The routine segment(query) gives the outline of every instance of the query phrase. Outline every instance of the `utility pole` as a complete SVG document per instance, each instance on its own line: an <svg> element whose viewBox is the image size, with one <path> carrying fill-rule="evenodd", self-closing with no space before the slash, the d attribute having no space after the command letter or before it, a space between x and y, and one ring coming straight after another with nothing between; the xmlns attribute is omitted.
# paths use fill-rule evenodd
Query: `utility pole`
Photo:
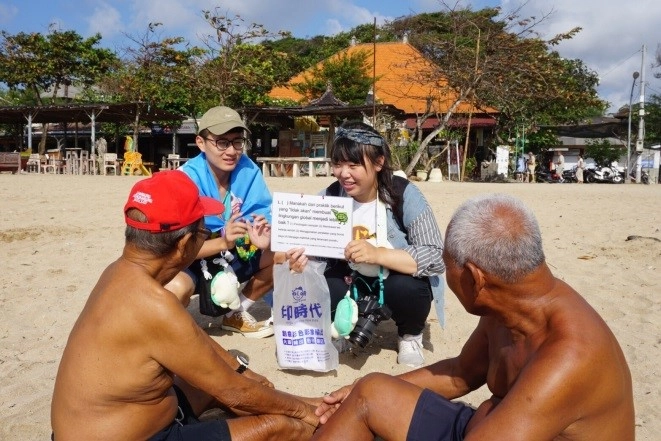
<svg viewBox="0 0 661 441"><path fill-rule="evenodd" d="M632 111L632 102L635 84L637 79L639 76L639 72L633 72L633 80L631 88L630 98L629 102L628 119L627 151L626 170L625 183L630 183L630 174L632 177L631 162L631 133Z"/></svg>
<svg viewBox="0 0 661 441"><path fill-rule="evenodd" d="M638 136L636 142L636 151L638 155L636 162L636 183L641 183L642 156L644 141L644 117L645 113L644 108L645 70L645 55L646 47L644 44L642 47L641 72L640 99Z"/></svg>

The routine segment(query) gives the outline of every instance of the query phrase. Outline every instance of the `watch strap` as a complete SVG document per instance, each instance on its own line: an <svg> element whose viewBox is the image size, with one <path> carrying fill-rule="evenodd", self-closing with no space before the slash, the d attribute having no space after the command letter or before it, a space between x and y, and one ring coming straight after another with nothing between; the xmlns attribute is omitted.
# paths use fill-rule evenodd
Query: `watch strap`
<svg viewBox="0 0 661 441"><path fill-rule="evenodd" d="M235 371L240 374L241 374L247 370L248 366L245 362L241 360L241 358L237 356L236 358L239 364Z"/></svg>

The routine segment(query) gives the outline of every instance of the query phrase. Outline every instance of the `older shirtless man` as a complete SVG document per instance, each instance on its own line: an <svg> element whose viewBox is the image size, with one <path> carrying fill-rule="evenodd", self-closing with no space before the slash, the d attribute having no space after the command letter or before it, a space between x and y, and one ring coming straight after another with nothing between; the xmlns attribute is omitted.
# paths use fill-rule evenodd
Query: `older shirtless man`
<svg viewBox="0 0 661 441"><path fill-rule="evenodd" d="M318 422L313 403L276 390L267 379L253 372L200 329L175 295L162 287L192 262L210 232L205 228L204 216L222 214L222 204L216 200L199 196L197 186L181 171L166 171L135 183L125 207L126 241L122 255L104 271L73 328L64 351L56 379L51 410L52 427L55 440L230 440L302 440L310 436ZM229 409L242 416L225 420L198 421L197 416L213 406Z"/></svg>
<svg viewBox="0 0 661 441"><path fill-rule="evenodd" d="M354 384L333 392L317 410L323 424L312 440L372 440L375 434L388 441L463 440L571 440L634 441L634 411L630 371L618 342L602 318L576 291L553 275L545 262L540 231L533 214L518 200L505 195L487 195L466 202L455 213L447 229L444 254L448 285L469 313L480 316L480 321L458 356L394 377L383 374L369 374ZM474 409L460 402L450 401L480 387L486 383L493 396Z"/></svg>

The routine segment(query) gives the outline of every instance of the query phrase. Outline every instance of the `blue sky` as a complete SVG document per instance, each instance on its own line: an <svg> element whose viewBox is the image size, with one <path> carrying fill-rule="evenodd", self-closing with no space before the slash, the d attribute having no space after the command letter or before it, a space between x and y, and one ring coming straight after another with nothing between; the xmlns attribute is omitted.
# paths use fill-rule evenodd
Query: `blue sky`
<svg viewBox="0 0 661 441"><path fill-rule="evenodd" d="M52 23L61 30L75 30L84 37L100 32L105 46L116 49L126 45L125 33L139 35L144 32L149 22L162 22L164 34L182 36L198 45L201 37L211 29L202 18L202 11L216 8L230 16L239 15L247 22L261 23L271 31L288 30L298 37L329 35L348 30L359 24L372 23L375 17L378 23L414 13L438 11L443 7L438 0L233 0L227 1L208 0L0 0L0 28L12 34L20 32L47 32ZM507 13L523 5L522 15L539 17L551 13L538 29L545 38L578 26L584 28L576 37L559 45L557 49L563 57L581 59L600 76L599 94L611 103L611 112L629 102L633 71L641 71L642 45L646 44L645 65L645 95L656 94L661 96L661 80L654 78L649 66L661 41L661 0L639 0L633 3L611 0L530 0L524 3L520 0L462 0L462 4L477 9L487 6L499 6ZM638 101L640 92L637 86L633 101Z"/></svg>

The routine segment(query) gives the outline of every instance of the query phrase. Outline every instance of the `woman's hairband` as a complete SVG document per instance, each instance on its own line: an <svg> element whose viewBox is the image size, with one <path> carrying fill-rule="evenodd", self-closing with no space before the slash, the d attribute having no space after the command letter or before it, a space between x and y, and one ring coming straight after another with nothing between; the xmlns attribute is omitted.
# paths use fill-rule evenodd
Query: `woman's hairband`
<svg viewBox="0 0 661 441"><path fill-rule="evenodd" d="M337 140L343 138L362 144L371 145L384 148L386 144L384 139L379 135L364 129L347 129L340 127L336 129L334 140Z"/></svg>

